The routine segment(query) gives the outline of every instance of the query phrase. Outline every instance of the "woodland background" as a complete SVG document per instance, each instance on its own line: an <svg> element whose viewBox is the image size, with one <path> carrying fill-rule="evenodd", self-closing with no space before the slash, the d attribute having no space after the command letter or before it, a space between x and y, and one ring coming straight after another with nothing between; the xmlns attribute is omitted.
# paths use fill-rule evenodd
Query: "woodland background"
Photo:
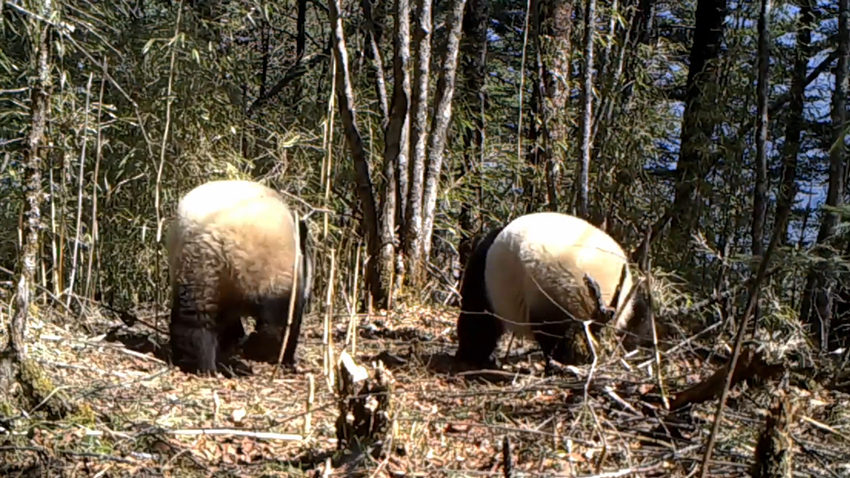
<svg viewBox="0 0 850 478"><path fill-rule="evenodd" d="M555 210L584 216L620 241L652 281L659 321L672 321L686 310L691 333L708 326L730 338L747 317L760 344L796 343L787 353L847 363L850 335L847 135L847 84L850 43L848 1L588 0L426 0L160 1L4 0L0 5L0 146L0 304L0 317L8 334L7 354L24 355L24 323L55 309L65 322L100 311L167 311L167 277L163 233L180 196L199 183L216 178L253 178L285 191L300 214L309 216L317 245L314 314L328 285L349 313L404 304L457 304L458 280L475 236L528 211Z"/></svg>

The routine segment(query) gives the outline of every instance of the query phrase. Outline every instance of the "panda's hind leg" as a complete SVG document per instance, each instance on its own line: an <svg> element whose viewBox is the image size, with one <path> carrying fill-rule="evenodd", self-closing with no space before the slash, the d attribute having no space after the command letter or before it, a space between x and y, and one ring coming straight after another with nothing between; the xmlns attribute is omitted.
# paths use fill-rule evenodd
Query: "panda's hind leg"
<svg viewBox="0 0 850 478"><path fill-rule="evenodd" d="M241 343L245 336L245 331L241 320L242 310L237 307L230 306L222 308L217 317L219 343L217 357L219 361L227 359Z"/></svg>
<svg viewBox="0 0 850 478"><path fill-rule="evenodd" d="M172 354L172 362L186 372L208 375L216 374L216 358L219 342L214 320L214 314L207 311L199 310L196 302L185 286L178 286L172 304L170 327L170 342Z"/></svg>
<svg viewBox="0 0 850 478"><path fill-rule="evenodd" d="M288 318L289 296L268 297L258 300L252 307L253 311L252 315L256 318L256 329L247 340L244 347L245 355L253 360L269 362L276 362L280 352L281 343ZM290 337L297 331L290 330Z"/></svg>
<svg viewBox="0 0 850 478"><path fill-rule="evenodd" d="M499 318L488 312L492 307L488 296L485 272L487 255L493 242L503 228L496 228L483 237L476 245L470 257L463 274L460 293L461 297L461 309L457 321L458 347L455 356L457 360L479 368L496 368L497 364L492 356L504 331L504 325Z"/></svg>
<svg viewBox="0 0 850 478"><path fill-rule="evenodd" d="M555 303L546 298L537 301L529 307L528 318L533 334L545 357L547 370L551 370L553 359L565 365L576 364L576 359L570 333L580 326L573 318Z"/></svg>

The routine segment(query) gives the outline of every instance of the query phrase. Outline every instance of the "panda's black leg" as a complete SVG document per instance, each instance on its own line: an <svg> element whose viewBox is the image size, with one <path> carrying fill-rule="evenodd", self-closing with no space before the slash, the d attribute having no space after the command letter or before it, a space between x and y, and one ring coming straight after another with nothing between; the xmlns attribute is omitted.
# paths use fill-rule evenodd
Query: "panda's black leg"
<svg viewBox="0 0 850 478"><path fill-rule="evenodd" d="M199 310L189 288L179 285L172 302L170 328L170 342L172 353L172 362L184 371L206 375L216 374L216 355L218 347L218 339L213 320L214 314Z"/></svg>
<svg viewBox="0 0 850 478"><path fill-rule="evenodd" d="M458 347L456 354L457 359L480 368L496 368L497 364L492 358L493 353L503 332L503 324L499 318L487 312L472 312L462 311L457 321Z"/></svg>
<svg viewBox="0 0 850 478"><path fill-rule="evenodd" d="M483 237L476 245L465 268L461 285L461 310L457 322L458 348L455 355L456 359L479 368L497 368L496 362L491 358L500 338L504 331L504 327L500 319L485 311L492 310L488 295L485 273L487 255L490 248L497 235L501 232L502 228L496 228Z"/></svg>
<svg viewBox="0 0 850 478"><path fill-rule="evenodd" d="M189 321L185 320L172 320L170 327L172 358L173 363L186 372L208 375L216 374L216 353L218 346L217 334L214 329L200 325L196 320Z"/></svg>
<svg viewBox="0 0 850 478"><path fill-rule="evenodd" d="M289 301L288 297L278 297L261 299L255 305L253 314L257 322L255 331L244 344L245 355L255 360L273 363L277 361L280 350L287 319Z"/></svg>
<svg viewBox="0 0 850 478"><path fill-rule="evenodd" d="M544 355L546 361L545 372L548 376L552 371L554 366L553 359L568 365L573 362L570 345L566 334L570 329L569 324L572 319L556 305L552 303L546 304L537 304L529 309L529 320L534 336Z"/></svg>
<svg viewBox="0 0 850 478"><path fill-rule="evenodd" d="M241 312L239 308L235 307L225 307L219 314L217 322L218 328L219 345L217 359L218 363L226 361L240 343L245 336L245 332L241 320Z"/></svg>

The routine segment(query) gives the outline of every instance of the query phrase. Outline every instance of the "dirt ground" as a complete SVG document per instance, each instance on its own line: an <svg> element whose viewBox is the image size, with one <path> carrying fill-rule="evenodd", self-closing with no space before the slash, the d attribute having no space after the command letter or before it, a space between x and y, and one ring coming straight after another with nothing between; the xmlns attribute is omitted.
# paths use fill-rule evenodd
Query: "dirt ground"
<svg viewBox="0 0 850 478"><path fill-rule="evenodd" d="M698 346L699 338L684 346L668 347L660 355L661 373L657 375L652 350L600 359L594 366L570 367L553 376L544 376L542 358L532 343L513 340L501 374L490 374L489 380L451 372L456 312L454 308L399 307L390 315L360 316L354 360L366 366L379 358L392 373L392 430L385 455L354 464L344 462L335 442L336 402L330 381L323 371L322 319L314 313L306 318L299 349L299 371L272 375L273 365L250 363L253 375L233 378L203 378L183 373L167 365L167 338L141 322L129 327L108 314L86 317L86 334L54 317L32 321L30 354L44 366L64 393L93 410L61 421L46 421L34 410L0 420L0 476L504 476L507 462L511 476L694 476L698 472L717 403L716 399L675 412L666 411L657 382L661 376L667 397L708 376L723 361L705 350L725 350L726 342L704 334L707 345ZM797 410L790 432L794 445L794 476L850 476L850 396L786 377L776 383L740 384L730 393L713 456L714 476L749 476L757 438L779 384L792 397ZM334 318L333 337L335 357L352 346L345 343L349 316ZM308 391L312 379L315 392L307 425ZM504 356L509 340L504 339L499 353Z"/></svg>

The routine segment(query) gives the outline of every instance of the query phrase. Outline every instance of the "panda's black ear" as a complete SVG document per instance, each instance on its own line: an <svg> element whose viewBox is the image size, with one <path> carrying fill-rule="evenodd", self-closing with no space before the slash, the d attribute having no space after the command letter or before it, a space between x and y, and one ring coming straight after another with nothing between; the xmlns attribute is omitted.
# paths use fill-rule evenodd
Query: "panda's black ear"
<svg viewBox="0 0 850 478"><path fill-rule="evenodd" d="M301 285L305 301L311 294L313 275L313 265L312 243L309 231L309 227L306 219L300 219L298 225L300 251L302 259L301 278L302 284Z"/></svg>
<svg viewBox="0 0 850 478"><path fill-rule="evenodd" d="M301 218L298 225L299 235L299 242L301 245L302 251L304 251L311 247L309 231L309 226L305 218Z"/></svg>

